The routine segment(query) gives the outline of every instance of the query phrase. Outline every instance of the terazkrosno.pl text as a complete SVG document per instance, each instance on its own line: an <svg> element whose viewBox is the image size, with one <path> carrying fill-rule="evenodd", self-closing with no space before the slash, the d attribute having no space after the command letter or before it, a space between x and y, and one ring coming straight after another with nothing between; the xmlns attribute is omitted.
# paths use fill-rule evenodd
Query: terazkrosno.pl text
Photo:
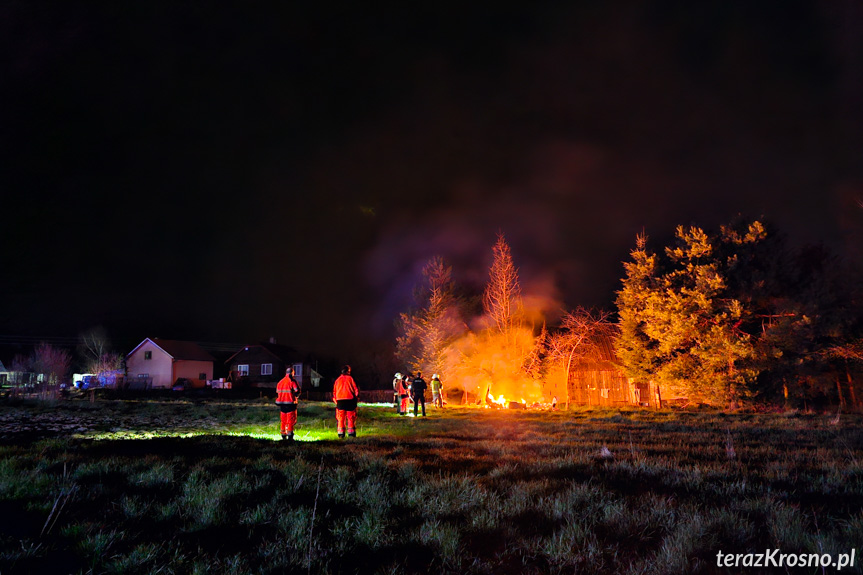
<svg viewBox="0 0 863 575"><path fill-rule="evenodd" d="M774 567L829 567L840 570L846 567L855 567L855 561L856 549L852 549L850 553L842 553L835 557L831 554L799 553L781 553L779 549L768 549L761 553L725 553L720 550L717 554L717 567L751 567L755 568Z"/></svg>

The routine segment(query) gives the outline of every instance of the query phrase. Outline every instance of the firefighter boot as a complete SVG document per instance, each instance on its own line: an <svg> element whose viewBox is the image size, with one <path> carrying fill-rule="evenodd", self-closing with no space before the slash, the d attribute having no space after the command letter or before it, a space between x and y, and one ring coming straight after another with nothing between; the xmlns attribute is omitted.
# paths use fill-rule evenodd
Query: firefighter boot
<svg viewBox="0 0 863 575"><path fill-rule="evenodd" d="M294 441L294 437L293 433L290 433L283 437L289 442L293 442Z"/></svg>
<svg viewBox="0 0 863 575"><path fill-rule="evenodd" d="M345 434L343 433L338 433L338 435L339 439L343 439L345 438Z"/></svg>
<svg viewBox="0 0 863 575"><path fill-rule="evenodd" d="M348 437L355 438L356 438L356 432L350 432L349 434L348 432Z"/></svg>
<svg viewBox="0 0 863 575"><path fill-rule="evenodd" d="M284 433L282 433L281 436L282 440L287 440L288 438L288 436Z"/></svg>

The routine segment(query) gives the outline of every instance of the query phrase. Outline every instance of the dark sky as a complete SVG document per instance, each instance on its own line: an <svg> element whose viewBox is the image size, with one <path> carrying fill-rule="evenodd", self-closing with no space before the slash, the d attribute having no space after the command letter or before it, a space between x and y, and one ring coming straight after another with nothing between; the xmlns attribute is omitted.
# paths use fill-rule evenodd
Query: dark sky
<svg viewBox="0 0 863 575"><path fill-rule="evenodd" d="M823 242L838 253L858 258L863 236L863 5L857 0L782 2L527 3L521 8L402 2L373 10L364 2L351 9L317 2L221 6L206 2L71 3L3 2L0 6L0 296L0 335L70 337L99 324L121 342L157 337L244 343L274 336L283 344L355 357L391 334L393 318L408 305L419 267L433 254L449 257L460 280L479 287L486 275L495 233L504 231L520 268L525 293L570 308L581 305L610 307L637 232L667 239L677 224L719 225L736 215L768 218L798 243Z"/></svg>

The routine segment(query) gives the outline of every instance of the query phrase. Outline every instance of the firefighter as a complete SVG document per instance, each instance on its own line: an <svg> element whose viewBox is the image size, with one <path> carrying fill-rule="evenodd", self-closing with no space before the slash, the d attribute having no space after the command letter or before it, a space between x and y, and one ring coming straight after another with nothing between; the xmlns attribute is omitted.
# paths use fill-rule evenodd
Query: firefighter
<svg viewBox="0 0 863 575"><path fill-rule="evenodd" d="M438 374L433 374L431 382L431 387L433 395L433 404L438 407L443 408L442 389L442 383Z"/></svg>
<svg viewBox="0 0 863 575"><path fill-rule="evenodd" d="M398 371L394 376L393 385L394 397L393 406L396 407L398 412L401 413L400 400L400 390L399 390L402 378L402 374Z"/></svg>
<svg viewBox="0 0 863 575"><path fill-rule="evenodd" d="M418 370L417 376L413 381L411 387L411 393L414 403L414 416L418 416L418 410L419 404L422 404L422 416L426 417L424 394L427 384L422 377L422 373Z"/></svg>
<svg viewBox="0 0 863 575"><path fill-rule="evenodd" d="M399 378L396 380L398 399L399 397L399 415L407 415L408 410L409 392L407 381L407 375L403 378Z"/></svg>
<svg viewBox="0 0 863 575"><path fill-rule="evenodd" d="M340 377L334 382L333 393L333 400L336 405L336 410L337 430L339 438L344 438L346 428L349 437L356 437L356 418L357 400L359 395L359 391L355 382L351 375L351 368L348 364L342 368Z"/></svg>
<svg viewBox="0 0 863 575"><path fill-rule="evenodd" d="M292 367L288 367L284 378L278 382L276 389L277 393L276 403L280 409L280 429L282 440L293 441L293 431L297 421L297 402L301 390L294 376L294 371Z"/></svg>

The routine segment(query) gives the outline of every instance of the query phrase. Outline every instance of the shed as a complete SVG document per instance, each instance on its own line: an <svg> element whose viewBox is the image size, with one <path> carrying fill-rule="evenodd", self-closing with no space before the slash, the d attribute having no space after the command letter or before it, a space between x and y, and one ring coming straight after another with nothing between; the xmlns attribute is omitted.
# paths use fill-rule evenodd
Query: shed
<svg viewBox="0 0 863 575"><path fill-rule="evenodd" d="M636 405L658 407L658 391L653 382L637 382L626 377L614 350L616 332L596 333L585 343L583 353L572 361L567 374L567 388L569 402L578 405L596 405L609 406Z"/></svg>

